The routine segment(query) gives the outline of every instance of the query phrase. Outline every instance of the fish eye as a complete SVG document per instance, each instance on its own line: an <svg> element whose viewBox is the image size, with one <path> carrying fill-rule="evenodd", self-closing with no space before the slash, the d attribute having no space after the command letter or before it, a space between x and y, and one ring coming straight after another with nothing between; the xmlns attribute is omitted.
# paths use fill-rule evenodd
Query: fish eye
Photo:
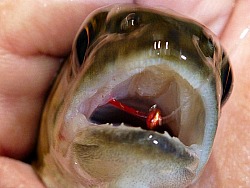
<svg viewBox="0 0 250 188"><path fill-rule="evenodd" d="M89 39L88 34L86 29L85 27L79 35L76 42L76 46L77 58L80 66L83 63L85 56L86 51L88 47L89 41Z"/></svg>
<svg viewBox="0 0 250 188"><path fill-rule="evenodd" d="M229 60L228 56L227 56L224 51L222 59L221 76L221 80L223 88L222 101L221 100L222 105L226 102L230 95L232 91L233 83L233 76Z"/></svg>
<svg viewBox="0 0 250 188"><path fill-rule="evenodd" d="M141 22L140 16L138 14L134 13L131 13L129 14L121 21L120 28L122 32L129 32L133 31L139 27Z"/></svg>
<svg viewBox="0 0 250 188"><path fill-rule="evenodd" d="M208 37L207 42L206 41L207 45L208 50L207 48L208 54L210 57L213 57L214 52L218 49L216 49L216 44L215 46L213 40L209 37Z"/></svg>
<svg viewBox="0 0 250 188"><path fill-rule="evenodd" d="M216 50L216 46L214 44L213 40L209 37L203 37L201 38L200 38L199 42L199 46L201 50L206 57L210 57L213 58L214 54L214 53Z"/></svg>

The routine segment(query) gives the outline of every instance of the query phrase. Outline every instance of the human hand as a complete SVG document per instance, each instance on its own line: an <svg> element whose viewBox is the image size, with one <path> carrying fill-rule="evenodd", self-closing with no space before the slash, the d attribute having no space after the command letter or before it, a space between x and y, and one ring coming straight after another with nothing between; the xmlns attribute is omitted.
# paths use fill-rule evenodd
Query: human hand
<svg viewBox="0 0 250 188"><path fill-rule="evenodd" d="M41 112L48 90L62 59L69 53L74 36L85 17L92 11L101 6L119 2L117 1L109 1L87 0L83 1L79 0L49 1L41 0L33 1L25 0L13 1L3 0L0 4L0 21L1 25L0 34L0 118L1 122L0 143L0 155L9 157L0 157L0 187L44 187L31 167L31 166L20 161L30 154L35 145ZM250 103L250 96L247 91L246 85L250 85L250 77L247 72L250 67L247 63L250 59L249 49L250 35L246 35L244 39L239 38L241 34L250 24L248 13L250 9L250 2L238 1L233 8L232 1L212 1L206 0L202 1L170 0L158 0L152 1L142 0L137 3L163 9L170 8L180 13L198 20L217 33L230 56L235 77L233 94L223 110L211 158L203 174L199 180L193 187L247 187L250 183L250 173L248 168L250 164L248 150L250 142L248 134L250 119L250 109L247 104ZM120 3L133 2L128 0L120 1Z"/></svg>

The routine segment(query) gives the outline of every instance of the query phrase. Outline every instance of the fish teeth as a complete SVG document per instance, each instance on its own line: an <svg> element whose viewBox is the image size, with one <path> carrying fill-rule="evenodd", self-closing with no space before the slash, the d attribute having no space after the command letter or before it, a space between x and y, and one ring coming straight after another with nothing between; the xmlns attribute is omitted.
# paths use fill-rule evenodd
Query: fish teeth
<svg viewBox="0 0 250 188"><path fill-rule="evenodd" d="M200 156L201 151L200 147L201 148L200 146L196 144L192 144L191 146L186 146L183 142L182 143L178 137L173 137L169 135L167 131L165 131L163 135L164 136L169 139L171 139L175 141L177 143L184 147L186 151L189 151L187 152L191 155L190 156L196 157L194 158L199 158L196 156Z"/></svg>
<svg viewBox="0 0 250 188"><path fill-rule="evenodd" d="M166 138L170 140L177 142L175 143L185 148L190 154L191 155L195 157L200 156L201 151L199 145L195 144L190 145L192 146L187 146L183 143L182 143L178 137L173 137L166 131L165 130L163 134L161 133L155 132L155 133L165 137ZM141 131L148 131L140 127L136 127L128 126L123 122L119 124L107 123L100 125L97 126L110 126L115 127L121 129L131 129Z"/></svg>

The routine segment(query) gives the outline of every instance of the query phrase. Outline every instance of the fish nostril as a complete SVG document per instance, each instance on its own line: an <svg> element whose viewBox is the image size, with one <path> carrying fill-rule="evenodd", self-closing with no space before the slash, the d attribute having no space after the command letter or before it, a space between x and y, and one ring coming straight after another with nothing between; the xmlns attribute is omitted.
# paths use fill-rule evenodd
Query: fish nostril
<svg viewBox="0 0 250 188"><path fill-rule="evenodd" d="M138 14L134 13L131 13L129 14L122 20L120 24L120 28L122 32L129 32L133 31L140 26L141 22L140 16Z"/></svg>

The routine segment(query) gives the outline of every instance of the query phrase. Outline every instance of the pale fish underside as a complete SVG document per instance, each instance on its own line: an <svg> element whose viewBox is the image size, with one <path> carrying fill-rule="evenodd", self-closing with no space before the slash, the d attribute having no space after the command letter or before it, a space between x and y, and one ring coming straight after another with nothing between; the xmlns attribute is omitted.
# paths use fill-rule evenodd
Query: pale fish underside
<svg viewBox="0 0 250 188"><path fill-rule="evenodd" d="M69 57L62 68L48 99L43 115L38 146L38 154L34 166L41 178L48 187L72 187L147 188L186 187L198 178L207 162L211 151L218 123L221 106L229 96L232 86L232 74L228 58L215 36L203 26L191 20L185 18L171 11L166 13L135 5L114 5L95 11L85 20L76 37Z"/></svg>

